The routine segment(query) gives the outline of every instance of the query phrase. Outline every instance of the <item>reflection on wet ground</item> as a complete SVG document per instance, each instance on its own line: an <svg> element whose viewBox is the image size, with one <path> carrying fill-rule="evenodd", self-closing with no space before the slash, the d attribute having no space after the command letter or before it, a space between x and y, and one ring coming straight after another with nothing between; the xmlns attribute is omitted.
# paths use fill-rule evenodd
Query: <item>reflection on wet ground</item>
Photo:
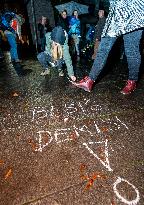
<svg viewBox="0 0 144 205"><path fill-rule="evenodd" d="M120 90L124 85L127 78L127 72L126 63L122 61L108 67L94 87L93 91L89 93L74 87L68 80L66 73L64 77L58 77L58 73L56 69L51 69L50 75L45 77L40 76L42 69L36 58L24 60L22 64L23 72L21 76L21 69L20 65L14 65L10 62L8 54L0 67L0 94L1 98L0 107L0 137L1 141L0 158L0 205L23 205L21 204L40 205L117 205L128 204L130 205L143 204L143 182L144 178L143 173L144 158L143 147L144 115L144 75L142 74L136 91L127 97L120 94ZM74 63L75 72L79 80L88 73L93 62L82 60Z"/></svg>

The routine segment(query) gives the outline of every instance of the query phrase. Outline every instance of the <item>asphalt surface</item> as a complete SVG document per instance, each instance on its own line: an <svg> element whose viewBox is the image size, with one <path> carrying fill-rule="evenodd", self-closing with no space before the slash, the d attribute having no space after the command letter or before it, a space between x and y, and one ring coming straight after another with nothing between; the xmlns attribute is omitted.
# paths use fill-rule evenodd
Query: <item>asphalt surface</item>
<svg viewBox="0 0 144 205"><path fill-rule="evenodd" d="M11 64L7 54L5 61L1 62L0 71L0 205L121 205L125 204L132 205L144 205L144 142L143 138L144 134L144 71L141 75L137 90L127 97L119 93L125 84L127 77L127 67L125 61L120 61L107 71L96 84L90 94L71 85L66 75L63 77L58 77L57 69L51 69L51 75L46 77L40 76L42 68L36 59L32 58L23 60L23 69L27 69L33 71L18 76L19 66ZM75 71L79 80L84 74L89 72L92 62L81 61L75 65Z"/></svg>

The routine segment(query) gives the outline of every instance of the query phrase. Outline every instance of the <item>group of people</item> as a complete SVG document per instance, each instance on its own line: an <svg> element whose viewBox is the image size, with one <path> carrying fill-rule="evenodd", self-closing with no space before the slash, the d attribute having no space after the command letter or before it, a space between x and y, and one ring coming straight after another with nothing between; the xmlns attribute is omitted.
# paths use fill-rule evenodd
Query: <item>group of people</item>
<svg viewBox="0 0 144 205"><path fill-rule="evenodd" d="M94 62L88 77L87 75L83 79L78 82L75 82L76 78L72 73L71 77L73 85L84 90L89 92L92 90L94 83L103 69L107 61L110 52L112 48L116 41L119 37L123 37L124 45L124 52L127 59L129 73L127 83L121 91L122 94L129 94L135 90L139 76L140 67L141 63L141 59L140 44L144 27L144 0L118 0L120 1L109 0L110 5L109 8L109 13L105 20L103 19L104 22L102 27L105 26L102 30L102 35L101 33L100 38L96 39L96 43L98 41L97 49L97 53L96 58L94 55ZM58 45L66 45L63 40L63 44L52 36L60 36L59 32L63 30L62 27L57 27L52 31L51 38L53 47L53 51L58 50ZM41 61L42 57L40 53L38 58L45 68L47 66ZM66 40L67 32L67 27L64 30L63 36ZM53 63L51 60L55 58L48 58L47 60L51 63ZM102 10L100 14L99 12L99 17L104 16ZM61 55L61 59L65 55ZM68 51L68 44L67 46L67 53ZM66 59L66 65L67 63L68 61ZM65 60L65 56L63 59ZM69 74L69 68L68 71ZM71 68L72 70L72 65Z"/></svg>
<svg viewBox="0 0 144 205"><path fill-rule="evenodd" d="M42 17L42 22L38 24L38 28L40 32L40 33L42 52L39 53L37 57L42 66L43 66L44 70L41 74L42 76L47 75L50 73L50 66L53 67L57 67L59 72L59 76L64 76L63 67L64 62L66 65L68 75L72 81L75 81L76 79L74 72L71 55L70 54L69 43L69 39L73 39L77 55L78 57L80 54L79 48L80 28L80 21L78 17L78 11L74 9L72 16L68 19L66 10L63 10L60 15L59 19L55 28L51 30L50 26L48 31L48 24L46 24L46 19L44 24L43 19L46 17Z"/></svg>
<svg viewBox="0 0 144 205"><path fill-rule="evenodd" d="M79 57L79 39L81 35L80 32L80 22L77 9L74 12L70 19L68 20L66 10L62 11L59 20L54 28L52 28L47 24L47 20L44 16L41 22L38 26L38 30L40 31L41 45L41 51L37 57L44 69L41 75L48 75L50 72L50 67L57 67L59 72L59 76L63 76L63 65L65 62L66 66L68 75L70 78L73 85L86 91L90 92L92 89L96 80L103 69L107 61L110 52L117 39L122 37L124 43L123 47L124 53L127 59L128 68L129 72L128 79L125 86L121 91L122 94L129 94L135 90L137 85L137 82L139 78L139 74L141 62L141 56L140 45L142 37L144 30L144 0L121 0L117 1L113 0L102 0L108 2L109 2L109 12L105 12L104 8L99 8L98 14L99 16L99 20L97 26L95 41L94 51L94 55L92 57L94 60L92 67L88 76L84 76L84 78L77 82L76 77L74 73L73 65L71 57L69 50L69 38L72 38L74 41L77 54ZM6 35L10 44L15 44L15 32L13 28L9 26L5 19L10 16L9 14L5 14L5 18L3 21L3 26L7 28L5 32ZM19 60L16 51L16 45L11 52L12 60L17 61Z"/></svg>
<svg viewBox="0 0 144 205"><path fill-rule="evenodd" d="M67 14L67 10L63 10L60 14L57 23L56 21L56 26L60 26L67 32L69 41L70 43L70 39L72 39L75 46L75 48L77 56L81 55L80 54L80 50L79 45L81 35L80 26L80 22L78 12L77 10L74 10L71 16L68 16ZM46 43L46 39L45 34L52 31L52 28L49 23L47 18L43 16L42 15L41 22L38 23L38 27L39 35L41 42L40 41L41 47L41 51L44 51L45 49Z"/></svg>
<svg viewBox="0 0 144 205"><path fill-rule="evenodd" d="M119 37L123 37L124 45L124 52L127 59L128 68L129 72L128 79L125 86L121 91L123 95L129 94L136 89L137 82L139 78L139 74L141 62L141 56L140 45L142 37L144 30L144 0L120 0L118 1L110 0L110 5L109 12L104 28L102 32L101 39L100 43L98 47L97 54L90 72L89 76L85 76L83 79L78 82L72 83L77 87L89 92L92 90L94 83L103 69L107 61L108 56L112 48L116 41Z"/></svg>

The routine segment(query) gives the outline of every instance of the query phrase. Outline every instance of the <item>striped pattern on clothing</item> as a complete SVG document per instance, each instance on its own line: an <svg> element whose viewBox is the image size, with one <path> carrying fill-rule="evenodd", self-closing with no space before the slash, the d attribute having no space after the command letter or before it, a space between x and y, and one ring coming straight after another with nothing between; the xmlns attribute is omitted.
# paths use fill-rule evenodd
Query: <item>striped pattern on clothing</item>
<svg viewBox="0 0 144 205"><path fill-rule="evenodd" d="M110 0L110 9L109 14L106 21L105 26L103 30L102 37L103 37L107 35L111 37L113 37L120 36L120 35L128 33L137 29L144 28L144 0Z"/></svg>

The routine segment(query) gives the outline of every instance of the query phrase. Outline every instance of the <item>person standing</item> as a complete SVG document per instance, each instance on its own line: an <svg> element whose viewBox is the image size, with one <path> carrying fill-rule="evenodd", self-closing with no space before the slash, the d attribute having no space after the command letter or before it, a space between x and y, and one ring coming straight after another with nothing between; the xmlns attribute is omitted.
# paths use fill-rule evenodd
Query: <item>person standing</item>
<svg viewBox="0 0 144 205"><path fill-rule="evenodd" d="M81 34L80 36L80 21L78 15L78 11L76 10L74 10L71 19L70 17L69 26L70 28L68 34L73 40L75 48L77 55L78 58L80 55L80 49L79 47Z"/></svg>
<svg viewBox="0 0 144 205"><path fill-rule="evenodd" d="M11 23L12 19L16 18L16 14L12 12L6 12L2 15L1 28L3 31L8 41L10 46L10 50L11 60L13 62L18 63L20 62L18 54L17 45L16 37L17 37L16 31L12 28Z"/></svg>
<svg viewBox="0 0 144 205"><path fill-rule="evenodd" d="M69 29L69 20L67 14L67 10L64 10L60 13L57 24L55 25L60 26L68 33Z"/></svg>
<svg viewBox="0 0 144 205"><path fill-rule="evenodd" d="M51 32L52 30L52 28L49 23L47 17L43 16L42 15L41 21L42 22L38 23L38 30L40 35L41 45L41 51L44 51L45 50L46 42L46 37L45 36L47 32Z"/></svg>
<svg viewBox="0 0 144 205"><path fill-rule="evenodd" d="M120 92L125 95L135 91L138 79L141 61L140 46L140 41L142 37L142 33L144 28L144 0L121 0L117 1L113 0L110 0L110 9L105 25L102 35L101 41L98 48L97 55L95 59L89 75L84 78L80 81L74 84L75 86L83 89L86 91L90 92L96 80L103 69L103 68L106 63L109 53L117 39L117 38L122 36L124 41L124 50L127 60L129 72L128 79L125 86Z"/></svg>
<svg viewBox="0 0 144 205"><path fill-rule="evenodd" d="M16 34L17 48L18 56L20 59L21 53L21 44L25 43L24 42L22 38L22 25L24 24L25 20L21 14L17 14L16 13L15 18L14 17L11 21L11 27L15 30ZM19 60L20 62L22 61L20 60Z"/></svg>
<svg viewBox="0 0 144 205"><path fill-rule="evenodd" d="M107 11L108 13L108 2L104 1L105 2L101 1L100 0L99 5L98 18L99 18L98 22L96 26L94 40L94 52L92 56L93 61L94 60L96 56L98 47L100 42L103 29L105 24L106 18L108 14Z"/></svg>

